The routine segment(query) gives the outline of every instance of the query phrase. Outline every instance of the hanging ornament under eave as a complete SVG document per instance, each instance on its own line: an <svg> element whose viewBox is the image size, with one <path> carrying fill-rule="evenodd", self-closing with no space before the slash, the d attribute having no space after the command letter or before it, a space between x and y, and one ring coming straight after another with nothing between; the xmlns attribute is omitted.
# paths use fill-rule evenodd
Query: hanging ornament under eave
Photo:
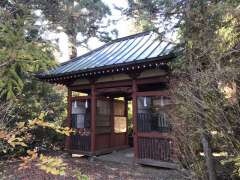
<svg viewBox="0 0 240 180"><path fill-rule="evenodd" d="M147 107L147 97L145 95L144 100L144 107Z"/></svg>
<svg viewBox="0 0 240 180"><path fill-rule="evenodd" d="M161 107L164 106L164 99L162 95L160 98L160 105Z"/></svg>
<svg viewBox="0 0 240 180"><path fill-rule="evenodd" d="M77 108L77 101L75 99L74 104L74 108Z"/></svg>
<svg viewBox="0 0 240 180"><path fill-rule="evenodd" d="M88 100L86 100L85 103L85 107L87 110L88 106Z"/></svg>

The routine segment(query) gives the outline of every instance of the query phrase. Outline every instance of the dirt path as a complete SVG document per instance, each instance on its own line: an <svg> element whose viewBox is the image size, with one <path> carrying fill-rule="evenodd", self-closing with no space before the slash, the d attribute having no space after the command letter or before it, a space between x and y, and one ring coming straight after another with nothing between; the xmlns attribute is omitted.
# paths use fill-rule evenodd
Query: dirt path
<svg viewBox="0 0 240 180"><path fill-rule="evenodd" d="M76 174L83 174L88 176L90 180L182 180L184 179L181 173L175 170L162 169L137 165L132 165L120 164L98 160L90 160L84 157L80 158L73 158L60 155L67 164L66 176L55 176L44 172L40 170L33 165L29 168L24 170L18 170L18 163L14 163L8 164L9 163L2 164L1 168L2 172L0 175L0 179L15 180L66 180L77 179Z"/></svg>

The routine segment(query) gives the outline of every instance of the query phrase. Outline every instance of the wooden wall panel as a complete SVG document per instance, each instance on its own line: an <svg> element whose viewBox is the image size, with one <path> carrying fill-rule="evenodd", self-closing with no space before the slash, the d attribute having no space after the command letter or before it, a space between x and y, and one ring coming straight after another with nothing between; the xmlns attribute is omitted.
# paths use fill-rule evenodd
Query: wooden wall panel
<svg viewBox="0 0 240 180"><path fill-rule="evenodd" d="M108 148L110 148L110 134L98 134L96 137L96 150L100 150Z"/></svg>
<svg viewBox="0 0 240 180"><path fill-rule="evenodd" d="M140 75L138 78L140 79L141 78L146 78L158 76L163 76L167 75L167 74L166 70L160 69L151 69L149 70L144 70Z"/></svg>
<svg viewBox="0 0 240 180"><path fill-rule="evenodd" d="M126 80L130 80L130 78L127 74L121 73L117 74L112 74L108 76L104 76L100 77L97 81L97 83L108 82L117 81Z"/></svg>
<svg viewBox="0 0 240 180"><path fill-rule="evenodd" d="M126 142L127 144L125 133L114 133L114 142L113 147L119 147L127 145Z"/></svg>

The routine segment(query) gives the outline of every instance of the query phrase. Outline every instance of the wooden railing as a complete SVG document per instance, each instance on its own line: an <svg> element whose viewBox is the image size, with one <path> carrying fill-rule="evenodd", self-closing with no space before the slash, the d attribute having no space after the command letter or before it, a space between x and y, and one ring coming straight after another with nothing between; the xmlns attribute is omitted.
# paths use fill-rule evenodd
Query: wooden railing
<svg viewBox="0 0 240 180"><path fill-rule="evenodd" d="M137 123L138 131L141 132L150 132L151 130L151 117L152 117L150 113L138 113L137 116Z"/></svg>
<svg viewBox="0 0 240 180"><path fill-rule="evenodd" d="M154 160L171 162L172 160L172 154L173 154L171 141L167 139L154 138L150 138L142 137L138 139L138 154L140 159L149 159Z"/></svg>
<svg viewBox="0 0 240 180"><path fill-rule="evenodd" d="M170 132L172 129L170 124L167 119L163 118L159 119L158 117L157 119L157 114L145 113L138 113L137 116L137 123L138 131L141 132L147 132L156 131L161 133L166 132Z"/></svg>
<svg viewBox="0 0 240 180"><path fill-rule="evenodd" d="M78 134L76 135L72 135L71 139L72 141L71 140L72 144L71 142L72 146L72 149L77 150L78 150L82 151L87 152L91 150L91 136L89 135L82 135Z"/></svg>

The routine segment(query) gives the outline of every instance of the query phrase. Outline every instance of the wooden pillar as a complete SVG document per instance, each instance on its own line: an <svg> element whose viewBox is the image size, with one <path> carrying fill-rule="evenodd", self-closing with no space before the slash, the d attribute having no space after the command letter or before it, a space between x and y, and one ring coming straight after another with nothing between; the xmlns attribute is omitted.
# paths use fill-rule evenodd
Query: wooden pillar
<svg viewBox="0 0 240 180"><path fill-rule="evenodd" d="M115 138L114 134L115 136L114 131L114 98L111 97L110 100L110 122L111 128L110 143L110 147L114 147L114 142Z"/></svg>
<svg viewBox="0 0 240 180"><path fill-rule="evenodd" d="M171 145L170 143L171 146L170 147L172 148L171 159L173 162L177 162L177 158L178 160L177 155L177 149L176 145L175 138L172 138L171 141Z"/></svg>
<svg viewBox="0 0 240 180"><path fill-rule="evenodd" d="M134 146L134 156L136 160L139 156L138 155L138 150L137 135L137 96L136 94L137 90L137 86L136 81L137 80L133 79L132 86L132 110L133 126L133 130Z"/></svg>
<svg viewBox="0 0 240 180"><path fill-rule="evenodd" d="M71 120L72 104L71 100L72 96L72 92L69 88L68 90L67 101L67 116L66 123L67 127L71 127ZM71 148L71 136L67 136L65 139L65 149L68 150Z"/></svg>
<svg viewBox="0 0 240 180"><path fill-rule="evenodd" d="M124 144L128 145L128 120L129 122L128 117L128 101L126 97L124 98L125 108L125 115L124 115L126 118L126 143Z"/></svg>
<svg viewBox="0 0 240 180"><path fill-rule="evenodd" d="M91 87L91 153L94 154L96 150L96 135L95 137L96 133L96 110L97 106L96 97L96 89L94 83Z"/></svg>

